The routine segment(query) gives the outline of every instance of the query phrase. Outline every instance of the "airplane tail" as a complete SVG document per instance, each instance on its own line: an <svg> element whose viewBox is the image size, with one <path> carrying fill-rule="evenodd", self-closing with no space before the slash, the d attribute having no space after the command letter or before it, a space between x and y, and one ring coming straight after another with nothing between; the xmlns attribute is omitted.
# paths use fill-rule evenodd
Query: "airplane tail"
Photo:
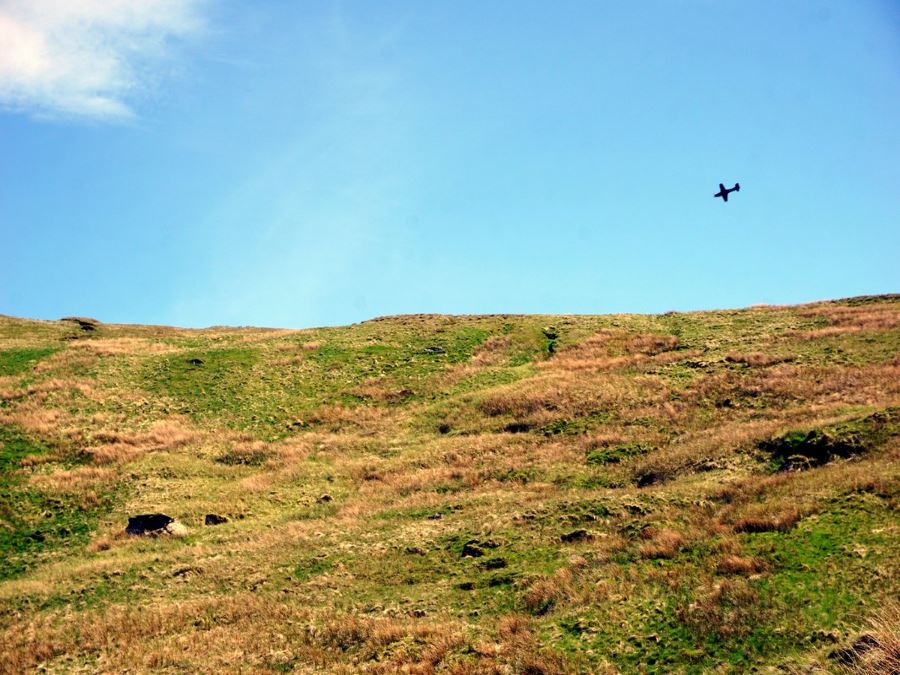
<svg viewBox="0 0 900 675"><path fill-rule="evenodd" d="M736 191L740 191L740 185L739 183L735 183L735 185L733 189Z"/></svg>

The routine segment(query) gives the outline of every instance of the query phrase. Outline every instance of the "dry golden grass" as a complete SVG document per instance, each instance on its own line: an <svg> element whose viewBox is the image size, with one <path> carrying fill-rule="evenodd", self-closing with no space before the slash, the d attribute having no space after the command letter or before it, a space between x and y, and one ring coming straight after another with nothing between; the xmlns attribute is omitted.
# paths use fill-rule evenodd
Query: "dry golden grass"
<svg viewBox="0 0 900 675"><path fill-rule="evenodd" d="M31 398L38 402L44 402L48 400L50 394L61 392L76 392L87 398L92 398L94 390L90 383L72 378L51 378L21 389L9 387L0 392L0 399L11 400Z"/></svg>
<svg viewBox="0 0 900 675"><path fill-rule="evenodd" d="M900 315L893 304L850 306L833 304L829 305L822 305L815 308L799 312L800 316L816 319L823 319L836 326L853 327L859 329L872 331L891 330L900 327Z"/></svg>
<svg viewBox="0 0 900 675"><path fill-rule="evenodd" d="M70 469L57 469L47 474L34 474L29 479L29 483L42 490L63 493L80 491L90 486L105 483L112 483L118 479L118 473L116 469L108 467L82 466Z"/></svg>
<svg viewBox="0 0 900 675"><path fill-rule="evenodd" d="M640 546L640 553L643 558L655 559L660 558L673 558L679 553L686 542L684 536L678 532L670 529L657 530L650 528L641 534L648 540Z"/></svg>
<svg viewBox="0 0 900 675"><path fill-rule="evenodd" d="M77 351L82 350L104 357L125 355L142 356L148 354L162 354L180 351L176 346L163 342L133 337L122 337L118 338L96 339L77 341L73 342L72 349Z"/></svg>
<svg viewBox="0 0 900 675"><path fill-rule="evenodd" d="M0 630L0 673L21 673L41 664L53 664L55 659L76 648L95 657L98 671L107 672L164 670L173 667L227 672L268 670L280 663L302 664L314 670L342 670L338 664L348 652L354 654L367 672L433 672L451 652L461 647L465 641L460 625L451 622L392 618L367 618L351 615L329 615L246 592L235 597L149 604L133 607L115 605L81 616L77 625L70 624L67 613L58 611L16 630ZM518 644L503 643L496 655L503 661L523 657L519 652L526 644L541 649L533 641L520 634L512 637ZM194 649L196 641L203 641L204 650Z"/></svg>
<svg viewBox="0 0 900 675"><path fill-rule="evenodd" d="M549 576L543 576L532 582L524 593L523 600L526 608L534 614L544 614L565 601L574 593L573 585L574 575L570 568L564 566Z"/></svg>
<svg viewBox="0 0 900 675"><path fill-rule="evenodd" d="M716 566L718 572L724 574L734 574L748 576L758 574L768 569L768 565L757 558L731 554L723 556Z"/></svg>
<svg viewBox="0 0 900 675"><path fill-rule="evenodd" d="M0 376L0 401L9 401L20 397L20 393L18 385L20 381L20 378L16 376Z"/></svg>
<svg viewBox="0 0 900 675"><path fill-rule="evenodd" d="M101 444L86 448L86 453L90 455L93 462L100 464L121 464L131 462L151 452L171 451L192 442L197 439L197 432L192 429L181 419L171 418L155 422L147 432L129 432L105 431L94 434L93 441Z"/></svg>
<svg viewBox="0 0 900 675"><path fill-rule="evenodd" d="M378 378L371 378L365 381L361 384L348 390L348 393L369 400L395 404L403 401L414 395L413 391L407 388L399 388L384 377Z"/></svg>
<svg viewBox="0 0 900 675"><path fill-rule="evenodd" d="M357 433L374 434L382 430L392 422L390 410L366 406L347 407L341 403L322 405L315 409L309 417L309 421L331 432L351 431Z"/></svg>
<svg viewBox="0 0 900 675"><path fill-rule="evenodd" d="M471 365L478 367L486 367L499 365L505 362L507 351L512 343L512 338L509 336L492 336L483 342L473 354L470 360Z"/></svg>
<svg viewBox="0 0 900 675"><path fill-rule="evenodd" d="M859 675L895 675L900 672L900 601L894 599L876 613L870 621L870 630L867 634L869 639L859 641L860 645L853 649L855 657L847 667L847 671Z"/></svg>
<svg viewBox="0 0 900 675"><path fill-rule="evenodd" d="M509 416L521 421L539 424L562 417L570 418L588 416L612 409L620 410L625 415L631 410L651 404L661 406L665 403L668 391L664 384L655 379L636 376L630 377L610 373L599 379L580 376L574 373L548 373L516 384L496 388L481 400L479 407L481 412L490 417Z"/></svg>
<svg viewBox="0 0 900 675"><path fill-rule="evenodd" d="M14 408L8 412L0 412L0 424L16 426L40 437L51 438L62 433L65 427L71 424L72 420L71 416L61 409L42 407L37 401L29 401Z"/></svg>
<svg viewBox="0 0 900 675"><path fill-rule="evenodd" d="M99 355L87 349L68 348L57 352L40 361L33 369L36 374L55 373L68 374L77 371L83 372L96 365L99 359Z"/></svg>
<svg viewBox="0 0 900 675"><path fill-rule="evenodd" d="M679 619L700 635L716 635L727 638L746 635L749 631L749 627L757 621L760 611L758 594L746 579L736 577L703 584L694 592L692 601L678 608L677 612Z"/></svg>
<svg viewBox="0 0 900 675"><path fill-rule="evenodd" d="M739 363L754 367L766 367L795 360L795 356L790 356L771 354L756 352L748 353L730 353L725 356L725 361L732 363Z"/></svg>
<svg viewBox="0 0 900 675"><path fill-rule="evenodd" d="M670 335L634 335L615 330L602 330L575 345L560 350L553 358L541 363L542 368L552 371L592 371L618 369L643 363L662 364L683 358L686 354L664 354L678 348L678 339Z"/></svg>

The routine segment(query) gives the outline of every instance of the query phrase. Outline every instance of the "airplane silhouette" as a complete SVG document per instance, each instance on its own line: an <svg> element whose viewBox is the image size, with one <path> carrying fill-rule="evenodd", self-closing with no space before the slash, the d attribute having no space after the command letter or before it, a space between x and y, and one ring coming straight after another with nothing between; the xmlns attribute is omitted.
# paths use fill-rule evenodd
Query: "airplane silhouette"
<svg viewBox="0 0 900 675"><path fill-rule="evenodd" d="M721 182L719 185L720 191L713 197L721 197L725 203L728 201L728 194L736 191L740 191L740 183L735 183L734 187L730 189L726 189Z"/></svg>

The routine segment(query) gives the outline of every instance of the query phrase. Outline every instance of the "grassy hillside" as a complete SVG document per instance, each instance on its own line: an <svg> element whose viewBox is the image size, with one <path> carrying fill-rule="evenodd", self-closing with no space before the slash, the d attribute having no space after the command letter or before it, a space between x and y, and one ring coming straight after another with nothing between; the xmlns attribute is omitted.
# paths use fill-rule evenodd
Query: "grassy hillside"
<svg viewBox="0 0 900 675"><path fill-rule="evenodd" d="M893 625L896 652L900 566L897 507L900 446L900 296L884 296L797 306L643 316L408 316L379 319L347 327L291 331L223 328L195 330L68 321L42 322L0 317L0 672L146 672L458 672L512 673L734 671L782 665L799 669L883 668ZM134 537L123 534L130 514L168 513L189 528L186 536ZM863 633L866 651L855 660L845 649ZM204 526L205 514L224 515L226 524Z"/></svg>

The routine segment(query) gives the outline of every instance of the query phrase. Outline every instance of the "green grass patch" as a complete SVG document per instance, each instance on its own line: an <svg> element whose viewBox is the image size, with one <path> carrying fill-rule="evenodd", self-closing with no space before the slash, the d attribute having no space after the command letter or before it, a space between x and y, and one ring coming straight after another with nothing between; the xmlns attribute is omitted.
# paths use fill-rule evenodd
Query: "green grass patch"
<svg viewBox="0 0 900 675"><path fill-rule="evenodd" d="M32 442L14 430L0 426L0 554L0 580L18 576L36 564L49 553L64 548L85 544L100 515L111 510L115 494L113 490L94 494L90 499L82 499L78 495L58 494L50 495L28 486L21 470L21 462L25 457L45 455L49 450L44 446Z"/></svg>
<svg viewBox="0 0 900 675"><path fill-rule="evenodd" d="M292 577L299 581L305 581L309 579L322 574L330 570L334 567L335 563L333 559L325 557L318 557L302 561L295 566Z"/></svg>
<svg viewBox="0 0 900 675"><path fill-rule="evenodd" d="M715 580L704 571L704 561L685 557L669 561L644 562L639 569L644 575L654 568L670 569L679 583L672 591L665 585L659 585L631 611L642 619L626 628L627 644L622 648L621 634L599 630L594 647L607 649L616 665L628 671L643 667L648 672L667 673L687 666L699 673L724 666L731 672L740 672L808 651L814 632L850 629L863 623L866 612L898 594L896 576L872 575L872 569L892 564L893 545L889 525L894 520L889 508L878 499L855 496L844 502L834 502L832 511L803 521L797 528L785 533L772 532L742 535L744 554L759 557L771 565L771 572L750 580L738 576Z"/></svg>
<svg viewBox="0 0 900 675"><path fill-rule="evenodd" d="M13 349L0 351L0 376L6 376L17 375L28 370L38 363L42 359L58 351L58 348L49 347L47 348L37 348Z"/></svg>

